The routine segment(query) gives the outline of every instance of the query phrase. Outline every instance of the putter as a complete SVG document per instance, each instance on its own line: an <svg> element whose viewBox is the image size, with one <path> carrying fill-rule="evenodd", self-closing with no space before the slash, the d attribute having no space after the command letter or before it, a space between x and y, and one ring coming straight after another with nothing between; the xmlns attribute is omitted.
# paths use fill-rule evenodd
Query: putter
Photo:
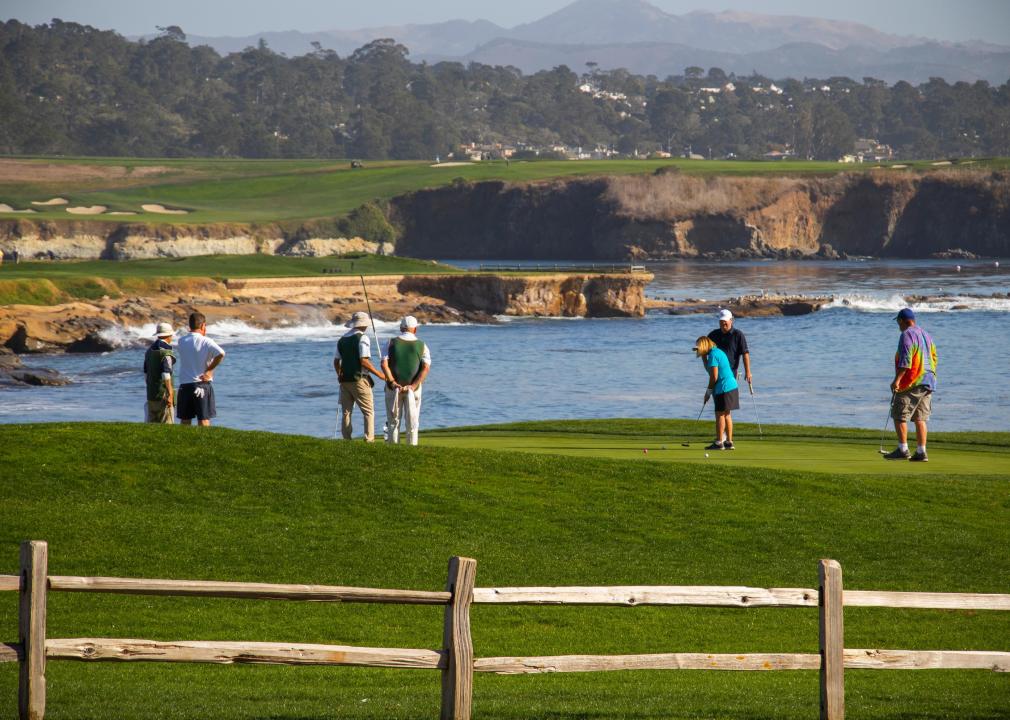
<svg viewBox="0 0 1010 720"><path fill-rule="evenodd" d="M750 382L748 383L750 395L752 398L755 414L759 431L759 438L763 440L763 432L758 411L755 394L753 390L753 386Z"/></svg>
<svg viewBox="0 0 1010 720"><path fill-rule="evenodd" d="M891 399L888 407L888 411L886 416L885 421L880 438L879 450L878 451L880 455L885 455L888 453L884 449L883 445L884 439L891 417L891 405L893 404L894 392L892 392Z"/></svg>
<svg viewBox="0 0 1010 720"><path fill-rule="evenodd" d="M708 401L707 395L704 400L703 405L696 420L696 421L700 421L703 414ZM681 447L690 447L690 441L681 443Z"/></svg>

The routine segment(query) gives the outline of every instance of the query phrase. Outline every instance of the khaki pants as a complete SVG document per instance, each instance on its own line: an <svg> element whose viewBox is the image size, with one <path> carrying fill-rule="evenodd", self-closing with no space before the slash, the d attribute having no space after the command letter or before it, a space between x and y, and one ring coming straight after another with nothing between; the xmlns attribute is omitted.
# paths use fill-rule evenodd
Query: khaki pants
<svg viewBox="0 0 1010 720"><path fill-rule="evenodd" d="M366 376L354 381L340 382L341 427L342 437L346 439L352 439L352 412L355 402L359 406L364 420L365 430L364 435L366 442L372 442L374 438L374 414L372 388Z"/></svg>
<svg viewBox="0 0 1010 720"><path fill-rule="evenodd" d="M173 407L169 405L163 400L156 400L152 401L147 401L146 423L170 424L174 424Z"/></svg>
<svg viewBox="0 0 1010 720"><path fill-rule="evenodd" d="M409 445L416 446L418 442L419 418L421 406L422 386L412 393L415 401L411 402L409 393L401 392L391 389L386 385L385 394L387 421L386 442L390 444L397 444L399 440L399 429L401 417L406 419L406 433Z"/></svg>

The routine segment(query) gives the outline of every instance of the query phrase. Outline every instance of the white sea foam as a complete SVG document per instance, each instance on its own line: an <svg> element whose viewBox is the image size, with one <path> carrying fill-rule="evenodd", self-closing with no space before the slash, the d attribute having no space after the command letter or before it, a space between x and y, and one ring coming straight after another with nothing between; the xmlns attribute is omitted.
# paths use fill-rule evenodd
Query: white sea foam
<svg viewBox="0 0 1010 720"><path fill-rule="evenodd" d="M1010 312L1010 299L1002 298L967 296L956 295L932 298L927 302L910 303L905 297L897 294L882 296L853 294L836 296L825 308L844 308L861 312L896 312L902 308L910 306L918 312L986 311L1001 312Z"/></svg>
<svg viewBox="0 0 1010 720"><path fill-rule="evenodd" d="M208 324L207 329L208 336L223 344L248 344L274 342L308 341L313 342L329 342L338 340L347 330L343 325L320 322L305 324L282 325L269 328L260 328L239 320L225 320ZM154 340L155 324L149 323L137 326L113 326L103 329L100 334L105 339L118 348L122 348L146 344ZM395 336L399 331L397 322L375 320L375 328L381 339ZM186 333L186 328L176 328L177 337Z"/></svg>

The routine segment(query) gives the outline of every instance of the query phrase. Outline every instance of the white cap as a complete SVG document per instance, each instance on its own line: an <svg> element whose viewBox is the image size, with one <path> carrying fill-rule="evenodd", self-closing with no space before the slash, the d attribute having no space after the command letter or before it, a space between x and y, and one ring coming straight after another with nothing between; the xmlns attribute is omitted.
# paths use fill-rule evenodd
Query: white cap
<svg viewBox="0 0 1010 720"><path fill-rule="evenodd" d="M345 327L352 328L367 327L370 322L370 317L366 312L359 311L354 313L349 321L345 323Z"/></svg>
<svg viewBox="0 0 1010 720"><path fill-rule="evenodd" d="M159 338L168 337L172 337L174 334L174 329L170 323L162 322L157 324L156 329L155 336Z"/></svg>
<svg viewBox="0 0 1010 720"><path fill-rule="evenodd" d="M417 319L413 316L407 315L402 318L399 326L401 331L405 331L414 329L418 327L418 323Z"/></svg>
<svg viewBox="0 0 1010 720"><path fill-rule="evenodd" d="M721 309L718 314L718 321L729 321L733 320L733 315L730 310L726 309Z"/></svg>

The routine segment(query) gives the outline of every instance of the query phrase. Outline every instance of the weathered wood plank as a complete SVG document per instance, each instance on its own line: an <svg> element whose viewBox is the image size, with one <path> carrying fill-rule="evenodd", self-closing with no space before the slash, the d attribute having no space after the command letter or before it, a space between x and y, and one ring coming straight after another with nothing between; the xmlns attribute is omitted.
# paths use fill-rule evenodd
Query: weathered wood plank
<svg viewBox="0 0 1010 720"><path fill-rule="evenodd" d="M1010 594L947 593L845 590L843 599L846 606L853 607L876 607L938 609L993 610L1010 610Z"/></svg>
<svg viewBox="0 0 1010 720"><path fill-rule="evenodd" d="M524 587L474 588L474 604L554 604L631 606L650 605L722 606L729 607L817 607L818 597L817 590L800 588L757 588L741 586L622 586L588 587L571 586L567 587Z"/></svg>
<svg viewBox="0 0 1010 720"><path fill-rule="evenodd" d="M819 611L820 667L820 720L844 720L844 645L842 572L839 562L828 559L822 559L819 564Z"/></svg>
<svg viewBox="0 0 1010 720"><path fill-rule="evenodd" d="M742 671L797 670L817 670L820 665L820 656L816 654L783 654L779 653L739 654L672 653L608 656L580 655L533 657L493 657L476 659L474 671L502 674L617 671L622 670L709 670Z"/></svg>
<svg viewBox="0 0 1010 720"><path fill-rule="evenodd" d="M48 554L47 543L43 541L25 541L20 546L19 642L22 649L22 657L19 670L19 720L43 720L45 712L46 694L45 672L46 668L46 627Z"/></svg>
<svg viewBox="0 0 1010 720"><path fill-rule="evenodd" d="M986 651L938 651L863 649L845 649L845 668L886 670L895 669L978 669L999 672L1010 672L1010 652Z"/></svg>
<svg viewBox="0 0 1010 720"><path fill-rule="evenodd" d="M46 654L51 658L91 661L139 661L244 664L320 665L423 669L441 669L445 664L442 651L420 649L375 648L316 644L209 641L161 641L136 639L78 638L74 639L49 639L46 645Z"/></svg>
<svg viewBox="0 0 1010 720"><path fill-rule="evenodd" d="M20 576L16 575L0 575L0 591L17 591L20 587Z"/></svg>
<svg viewBox="0 0 1010 720"><path fill-rule="evenodd" d="M472 700L474 661L470 622L470 607L472 603L476 569L476 560L463 557L452 557L449 562L446 590L452 593L452 599L445 609L443 639L447 662L442 674L442 687L441 720L470 720L472 711Z"/></svg>
<svg viewBox="0 0 1010 720"><path fill-rule="evenodd" d="M22 645L15 643L0 643L0 663L11 662L17 662L22 659L23 650Z"/></svg>
<svg viewBox="0 0 1010 720"><path fill-rule="evenodd" d="M50 576L49 585L51 591L108 593L177 596L201 596L227 598L294 600L322 602L345 602L423 604L439 605L448 603L451 596L449 592L347 587L339 586L237 582L101 577Z"/></svg>

